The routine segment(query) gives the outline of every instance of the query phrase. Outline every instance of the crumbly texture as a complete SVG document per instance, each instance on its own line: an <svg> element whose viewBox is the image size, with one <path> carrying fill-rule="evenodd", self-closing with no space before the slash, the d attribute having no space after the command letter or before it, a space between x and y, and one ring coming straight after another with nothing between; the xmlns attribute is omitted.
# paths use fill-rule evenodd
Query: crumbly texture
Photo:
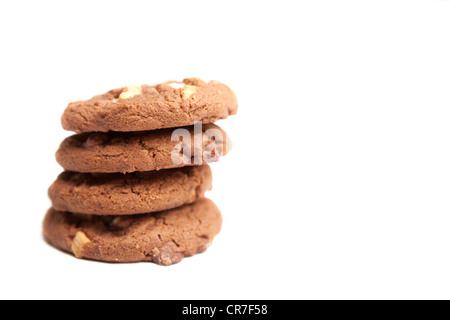
<svg viewBox="0 0 450 320"><path fill-rule="evenodd" d="M104 94L96 96L89 100L70 103L62 116L62 125L64 129L77 132L99 132L118 131L122 132L135 131L143 131L192 125L196 120L205 123L212 123L220 119L224 119L237 113L237 100L235 95L229 87L217 81L211 81L207 83L197 78L191 78L179 82L171 81L153 86L144 85L137 87L129 87L114 89Z"/></svg>
<svg viewBox="0 0 450 320"><path fill-rule="evenodd" d="M212 189L212 174L208 165L204 165L157 171L132 173L128 174L114 173L110 174L94 173L63 172L52 185L49 189L48 193L52 202L52 206L55 210L98 215L125 215L145 213L167 210L186 204L191 203L204 196L205 192Z"/></svg>
<svg viewBox="0 0 450 320"><path fill-rule="evenodd" d="M44 236L49 243L62 250L73 253L77 258L81 258L109 262L135 262L146 261L168 266L180 262L184 257L188 257L206 250L220 230L222 221L220 212L213 202L204 198L194 203L167 211L157 213L128 216L100 216L66 213L50 209L45 218L43 226Z"/></svg>
<svg viewBox="0 0 450 320"><path fill-rule="evenodd" d="M191 158L184 158L183 162L176 164L172 159L172 151L181 144L186 145L189 141L172 141L172 134L175 129L164 129L151 131L123 133L124 132L90 133L76 134L64 140L56 154L56 160L66 171L104 173L146 171L181 167L195 164L193 157L196 153L209 156L200 158L201 162L197 165L218 161L220 157L228 153L231 149L232 143L225 131L213 124L202 125L202 136L194 134L194 126L179 128L188 130L190 136ZM214 147L211 152L204 152L207 147ZM201 141L201 144L196 144L195 140Z"/></svg>

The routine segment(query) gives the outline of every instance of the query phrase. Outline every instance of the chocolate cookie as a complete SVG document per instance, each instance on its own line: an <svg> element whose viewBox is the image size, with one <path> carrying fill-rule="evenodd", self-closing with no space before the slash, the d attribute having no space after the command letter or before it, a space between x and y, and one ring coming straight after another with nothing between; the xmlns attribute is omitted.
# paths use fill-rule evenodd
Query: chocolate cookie
<svg viewBox="0 0 450 320"><path fill-rule="evenodd" d="M123 132L134 131L143 131L193 125L197 120L206 123L211 123L237 113L237 102L235 94L229 87L216 81L205 82L195 77L178 82L172 81L153 86L144 85L115 89L86 101L78 101L69 104L62 117L62 125L64 129L77 132L96 132L119 131Z"/></svg>
<svg viewBox="0 0 450 320"><path fill-rule="evenodd" d="M54 246L67 252L71 252L78 258L83 258L108 262L128 262L151 261L163 265L169 265L177 263L184 258L205 251L211 243L216 234L220 231L222 219L220 212L213 202L204 198L194 203L163 212L130 216L100 216L66 213L49 209L44 222L44 235L48 242Z"/></svg>
<svg viewBox="0 0 450 320"><path fill-rule="evenodd" d="M139 171L147 171L180 167L197 164L198 165L218 161L220 157L228 153L231 149L231 141L225 132L217 126L212 124L202 125L202 132L194 134L194 126L175 129L183 131L188 135L186 139L182 138L172 141L172 136L174 129L164 129L151 131L123 133L118 132L100 133L86 133L74 135L64 140L56 154L57 161L66 171L109 173L118 172L125 173ZM176 159L182 162L174 162L174 155ZM195 154L200 156L194 159ZM188 154L183 153L188 150Z"/></svg>
<svg viewBox="0 0 450 320"><path fill-rule="evenodd" d="M206 191L212 189L212 174L208 165L156 171L131 173L126 175L119 173L114 174L63 172L52 185L49 189L49 196L52 202L52 206L55 210L98 215L127 215L153 212L171 209L203 198Z"/></svg>

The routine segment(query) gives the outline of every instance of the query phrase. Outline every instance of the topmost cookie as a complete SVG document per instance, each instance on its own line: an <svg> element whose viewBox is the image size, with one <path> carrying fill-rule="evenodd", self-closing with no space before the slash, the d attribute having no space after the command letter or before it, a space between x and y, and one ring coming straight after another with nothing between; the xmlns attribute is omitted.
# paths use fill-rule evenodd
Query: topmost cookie
<svg viewBox="0 0 450 320"><path fill-rule="evenodd" d="M191 125L198 121L205 123L211 123L235 114L237 110L237 100L235 95L229 87L217 81L205 82L196 78L189 78L181 82L171 81L153 86L144 85L140 86L131 86L112 90L104 94L93 97L89 100L70 103L62 115L62 125L64 129L77 132L138 131L142 131Z"/></svg>

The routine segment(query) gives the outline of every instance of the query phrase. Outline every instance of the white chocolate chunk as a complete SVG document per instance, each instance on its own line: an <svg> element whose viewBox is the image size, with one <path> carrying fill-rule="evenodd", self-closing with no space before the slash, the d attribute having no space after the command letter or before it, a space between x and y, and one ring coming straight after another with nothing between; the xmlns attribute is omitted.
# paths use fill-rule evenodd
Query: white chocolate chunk
<svg viewBox="0 0 450 320"><path fill-rule="evenodd" d="M169 86L172 88L177 89L181 89L185 87L185 84L183 83L171 82L173 83L168 83L168 87Z"/></svg>
<svg viewBox="0 0 450 320"><path fill-rule="evenodd" d="M84 232L78 231L73 239L72 246L72 250L77 258L80 258L82 255L84 246L92 241L83 233Z"/></svg>
<svg viewBox="0 0 450 320"><path fill-rule="evenodd" d="M175 89L181 89L181 94L183 99L185 100L189 98L196 92L198 88L196 86L188 85L187 85L183 83L171 82L172 83L168 83L168 86Z"/></svg>
<svg viewBox="0 0 450 320"><path fill-rule="evenodd" d="M186 85L185 86L182 90L182 96L185 100L189 98L196 92L198 88L196 86Z"/></svg>
<svg viewBox="0 0 450 320"><path fill-rule="evenodd" d="M140 94L142 93L142 89L141 86L137 86L131 85L133 86L128 86L120 95L118 99L119 100L127 99Z"/></svg>

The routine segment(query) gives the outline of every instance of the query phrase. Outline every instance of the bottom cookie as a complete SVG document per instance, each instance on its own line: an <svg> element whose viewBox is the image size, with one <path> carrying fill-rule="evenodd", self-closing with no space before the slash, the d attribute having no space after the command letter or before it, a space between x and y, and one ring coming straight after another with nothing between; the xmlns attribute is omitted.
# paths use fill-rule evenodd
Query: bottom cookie
<svg viewBox="0 0 450 320"><path fill-rule="evenodd" d="M97 216L56 211L52 208L48 211L43 224L43 230L46 240L52 245L62 250L73 253L76 257L107 262L137 262L146 261L168 266L180 262L183 258L191 256L206 250L220 230L222 221L221 213L214 203L210 200L203 198L192 204L162 212L125 216Z"/></svg>

